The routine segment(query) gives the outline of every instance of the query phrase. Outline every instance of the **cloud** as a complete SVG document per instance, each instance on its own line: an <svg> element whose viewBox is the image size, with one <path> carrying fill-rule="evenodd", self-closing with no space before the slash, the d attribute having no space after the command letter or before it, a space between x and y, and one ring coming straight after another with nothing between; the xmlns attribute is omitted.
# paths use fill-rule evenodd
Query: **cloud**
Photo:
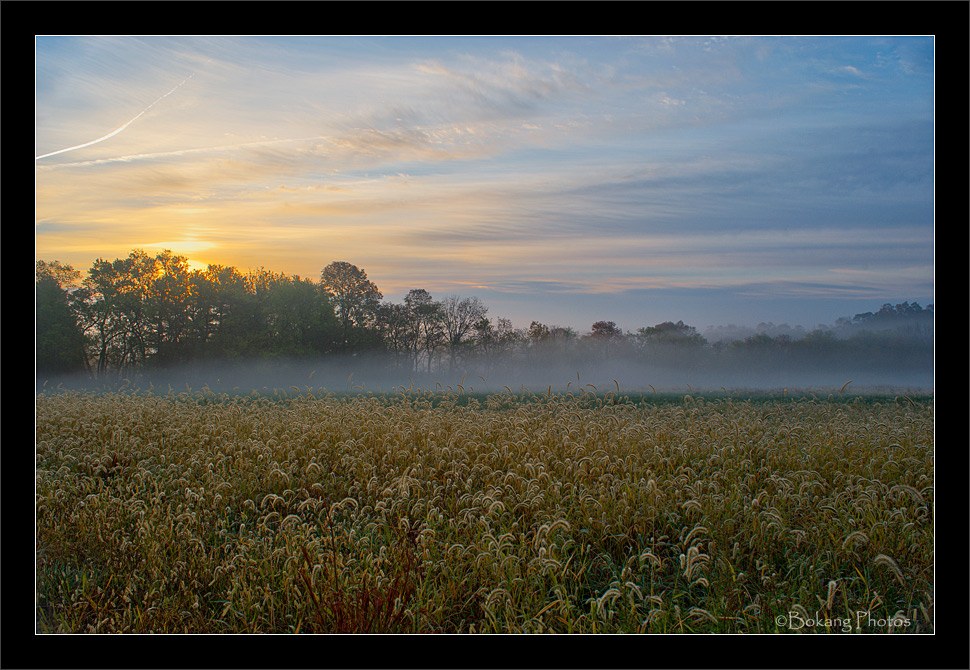
<svg viewBox="0 0 970 670"><path fill-rule="evenodd" d="M480 290L524 300L527 295L612 297L744 285L813 287L926 285L926 267L932 268L933 142L931 42L807 39L521 39L448 41L395 39L113 39L65 40L57 50L38 42L37 154L67 146L73 149L35 162L36 241L40 258L84 246L83 267L93 253L126 255L135 244L171 239L206 260L313 276L330 260L347 259L371 271L383 287ZM189 84L171 89L176 71L198 72ZM891 268L910 268L897 283Z"/></svg>
<svg viewBox="0 0 970 670"><path fill-rule="evenodd" d="M541 103L553 99L560 99L589 91L589 84L582 83L580 78L558 64L532 62L513 52L505 52L500 59L484 59L479 57L465 56L452 65L447 66L437 61L425 61L414 66L417 71L432 76L435 83L440 85L439 100L444 99L452 111L473 118L483 116L504 118L528 115L537 111Z"/></svg>
<svg viewBox="0 0 970 670"><path fill-rule="evenodd" d="M62 149L44 154L35 158L37 160L80 149L97 144L117 135L125 130L142 116L153 108L157 104L173 93L194 76L194 73L180 82L170 90L155 100L141 111L134 117L126 123L117 129L97 139L75 146Z"/></svg>

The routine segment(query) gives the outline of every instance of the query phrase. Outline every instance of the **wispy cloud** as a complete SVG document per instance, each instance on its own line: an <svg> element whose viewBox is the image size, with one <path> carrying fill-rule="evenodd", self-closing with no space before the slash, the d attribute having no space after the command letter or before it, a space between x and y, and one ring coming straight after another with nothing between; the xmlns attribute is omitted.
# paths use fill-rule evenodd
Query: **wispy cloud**
<svg viewBox="0 0 970 670"><path fill-rule="evenodd" d="M699 301L708 289L778 285L780 296L816 292L821 301L855 282L874 291L932 286L933 187L932 40L809 38L495 38L436 40L341 38L47 38L37 41L36 255L87 267L95 255L123 255L136 245L172 244L197 263L218 262L313 276L330 260L348 260L365 267L389 296L420 286L435 291L480 289L501 305L520 310L528 291L565 300L567 296L643 296L695 289Z"/></svg>
<svg viewBox="0 0 970 670"><path fill-rule="evenodd" d="M173 93L190 79L194 75L190 75L188 78L184 79L167 92L158 98L142 110L130 120L115 130L97 139L74 146L58 150L44 154L35 158L37 160L88 147L99 143L109 139L121 133L142 116L153 108L157 104Z"/></svg>

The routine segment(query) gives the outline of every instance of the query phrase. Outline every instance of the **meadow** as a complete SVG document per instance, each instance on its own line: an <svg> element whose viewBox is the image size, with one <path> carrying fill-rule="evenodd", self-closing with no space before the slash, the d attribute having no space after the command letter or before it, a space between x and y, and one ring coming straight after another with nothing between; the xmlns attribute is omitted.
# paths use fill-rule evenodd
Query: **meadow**
<svg viewBox="0 0 970 670"><path fill-rule="evenodd" d="M339 394L309 388L239 395L193 392L41 392L35 396L36 630L41 633L934 633L934 405L932 396L817 394L631 394L602 391L466 393L463 388Z"/></svg>

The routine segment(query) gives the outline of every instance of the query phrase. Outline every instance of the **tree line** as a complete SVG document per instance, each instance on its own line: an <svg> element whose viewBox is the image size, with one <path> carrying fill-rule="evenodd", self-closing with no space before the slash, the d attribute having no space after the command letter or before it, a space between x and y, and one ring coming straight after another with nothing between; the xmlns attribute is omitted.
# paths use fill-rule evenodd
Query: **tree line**
<svg viewBox="0 0 970 670"><path fill-rule="evenodd" d="M322 269L318 280L260 269L243 272L232 266L210 265L204 270L190 270L187 259L168 250L152 255L136 248L125 259L97 259L85 274L56 260L35 262L36 369L38 376L84 373L96 380L118 379L138 369L158 369L200 362L303 359L381 354L385 365L399 372L497 374L548 367L551 361L567 370L581 361L629 359L669 366L774 365L819 358L832 362L889 359L918 366L932 360L932 309L905 302L840 320L833 329L816 329L797 339L786 335L770 336L763 333L735 341L710 343L690 325L670 321L624 333L613 321L597 321L583 335L569 327L532 322L527 329L514 328L509 318L489 318L487 308L478 298L450 295L437 301L426 289L411 289L400 304L388 301L364 270L346 261L334 261Z"/></svg>

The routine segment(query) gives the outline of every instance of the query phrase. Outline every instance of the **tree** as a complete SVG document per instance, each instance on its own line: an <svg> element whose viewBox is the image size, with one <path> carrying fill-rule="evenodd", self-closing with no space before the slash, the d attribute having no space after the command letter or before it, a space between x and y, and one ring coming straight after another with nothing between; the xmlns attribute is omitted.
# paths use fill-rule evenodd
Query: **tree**
<svg viewBox="0 0 970 670"><path fill-rule="evenodd" d="M76 288L80 273L71 266L56 262L37 261L35 269L35 358L36 372L46 374L62 374L81 371L86 368L85 340L79 320L76 303L72 298L72 289Z"/></svg>
<svg viewBox="0 0 970 670"><path fill-rule="evenodd" d="M244 275L236 267L210 264L197 280L198 286L195 292L196 300L196 330L203 345L205 358L226 359L238 357L252 353L257 347L251 343L258 338L262 328L255 295L252 289L251 276Z"/></svg>
<svg viewBox="0 0 970 670"><path fill-rule="evenodd" d="M622 336L622 332L613 321L598 321L593 324L591 330L591 337L598 339L609 340Z"/></svg>
<svg viewBox="0 0 970 670"><path fill-rule="evenodd" d="M35 281L47 280L56 284L63 290L67 291L77 287L81 275L80 271L75 269L70 265L61 264L58 260L50 262L40 260L35 262Z"/></svg>
<svg viewBox="0 0 970 670"><path fill-rule="evenodd" d="M394 355L396 365L400 366L402 359L406 361L408 366L413 369L414 358L412 354L416 339L411 315L406 304L386 303L380 305L376 311L376 324L387 350Z"/></svg>
<svg viewBox="0 0 970 670"><path fill-rule="evenodd" d="M376 311L383 296L376 285L368 279L365 271L345 261L334 261L322 270L320 284L322 288L332 299L343 336L343 348L351 348L364 340L362 331L373 325Z"/></svg>
<svg viewBox="0 0 970 670"><path fill-rule="evenodd" d="M529 339L533 347L535 347L539 345L550 337L550 331L549 327L537 321L533 320L530 324L527 333Z"/></svg>
<svg viewBox="0 0 970 670"><path fill-rule="evenodd" d="M697 332L695 327L690 326L681 321L675 323L667 321L651 327L638 329L637 336L646 344L672 344L677 345L700 346L706 344L706 340Z"/></svg>
<svg viewBox="0 0 970 670"><path fill-rule="evenodd" d="M324 354L332 350L336 333L336 320L333 308L327 296L319 287L307 279L302 279L298 276L288 277L284 274L276 276L269 285L265 300L265 315L270 342L266 350L274 356L289 357L306 357L316 354Z"/></svg>
<svg viewBox="0 0 970 670"><path fill-rule="evenodd" d="M411 289L405 298L405 304L410 315L413 329L413 345L414 369L417 369L419 354L426 355L427 372L431 372L434 353L444 341L444 331L442 325L442 304L433 300L431 294L423 289Z"/></svg>
<svg viewBox="0 0 970 670"><path fill-rule="evenodd" d="M190 308L194 286L186 257L172 254L169 249L155 255L153 271L147 283L147 290L144 298L146 315L149 323L147 338L153 362L159 365L167 365L186 361L191 355L189 348Z"/></svg>
<svg viewBox="0 0 970 670"><path fill-rule="evenodd" d="M494 327L488 318L483 317L473 326L474 337L477 344L477 354L481 364L481 373L488 374L492 365L492 360L497 344L497 335Z"/></svg>
<svg viewBox="0 0 970 670"><path fill-rule="evenodd" d="M141 250L133 250L127 258L113 261L97 259L82 284L87 299L83 313L83 329L92 333L97 364L96 373L99 379L104 378L112 368L120 374L126 369L144 362L150 353L149 342L150 324L146 307L146 299L156 272L156 261Z"/></svg>
<svg viewBox="0 0 970 670"><path fill-rule="evenodd" d="M517 348L521 342L527 341L525 331L514 328L510 319L502 317L497 317L494 332L494 342L492 346L491 367L500 361L502 374L510 374L514 367L514 359Z"/></svg>
<svg viewBox="0 0 970 670"><path fill-rule="evenodd" d="M487 309L477 297L461 298L456 295L450 295L442 303L442 323L449 348L451 367L454 371L458 366L458 360L464 343L463 340L479 321L486 316Z"/></svg>
<svg viewBox="0 0 970 670"><path fill-rule="evenodd" d="M604 356L608 357L610 353L610 349L613 344L621 339L623 335L622 330L616 326L615 322L611 321L597 321L591 326L590 338L595 341L602 344L604 351Z"/></svg>
<svg viewBox="0 0 970 670"><path fill-rule="evenodd" d="M563 343L564 347L570 342L576 339L577 335L576 331L570 327L565 327L557 325L554 325L549 328L549 335L551 339Z"/></svg>

